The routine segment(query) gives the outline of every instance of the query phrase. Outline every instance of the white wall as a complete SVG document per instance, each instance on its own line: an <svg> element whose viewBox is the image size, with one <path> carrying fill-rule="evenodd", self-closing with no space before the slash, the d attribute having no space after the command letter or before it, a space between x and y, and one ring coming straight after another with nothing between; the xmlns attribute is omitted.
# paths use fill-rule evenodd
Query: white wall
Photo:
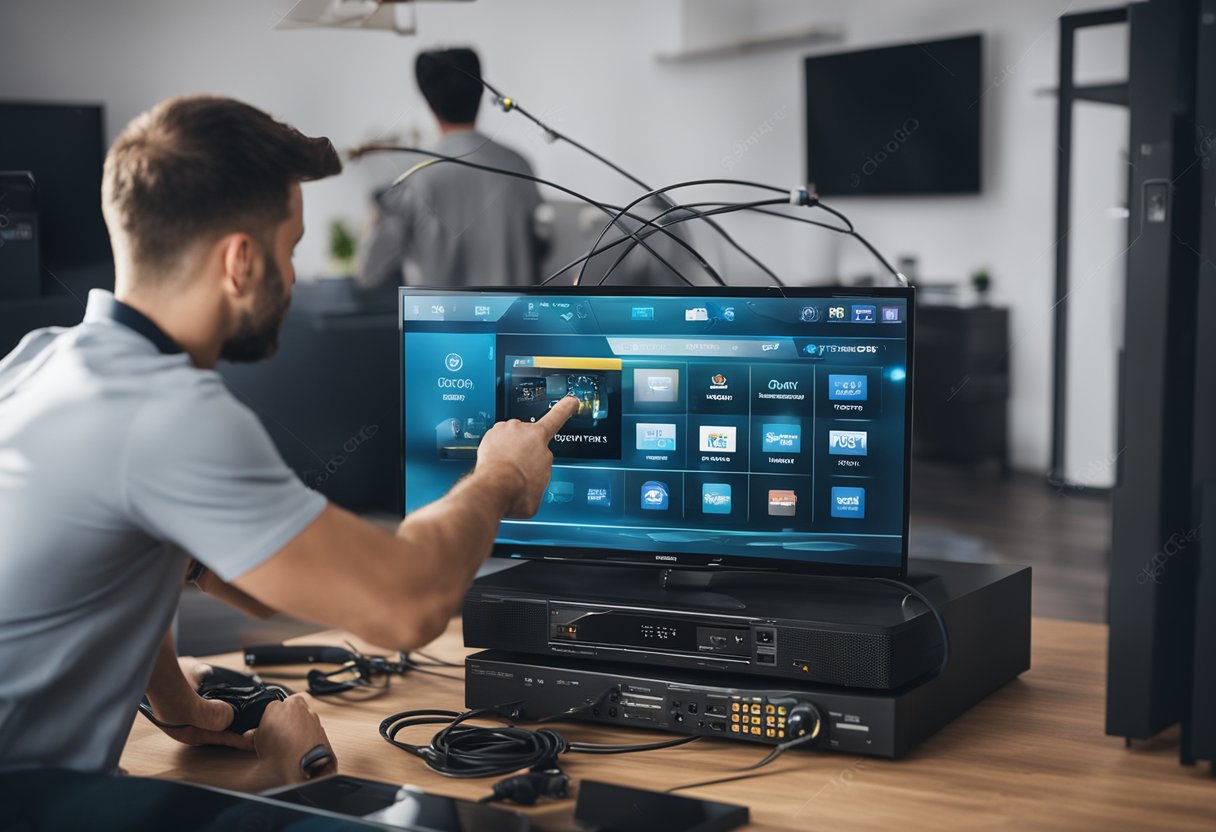
<svg viewBox="0 0 1216 832"><path fill-rule="evenodd" d="M415 50L441 44L473 44L481 51L486 77L543 117L652 182L728 174L794 186L802 176L801 58L808 50L790 50L681 65L657 64L652 55L677 49L686 30L684 11L700 5L669 0L489 0L421 5L416 38L369 32L284 32L271 29L291 0L96 0L0 0L0 98L104 101L111 139L129 119L163 97L197 90L240 96L309 132L330 135L340 148L390 131L431 137L431 122L411 77ZM836 200L866 235L888 255L917 254L923 279L962 279L979 266L991 270L995 301L1013 309L1012 453L1015 466L1042 471L1048 457L1053 243L1054 101L1034 91L1055 85L1057 15L1067 10L1110 5L1107 1L1065 3L1060 0L857 0L853 2L757 0L752 20L764 31L816 23L844 25L846 42L826 50L905 42L980 31L987 35L984 109L984 194L971 197ZM836 264L844 277L878 271L863 250L791 224L748 217L731 221L738 237L792 282L830 272ZM398 162L384 158L355 163L338 179L305 186L307 233L296 258L301 273L319 272L325 265L326 225L337 216L359 223L368 191L398 170ZM540 174L609 201L633 195L627 183L565 146L549 146L523 119L485 108L482 128L529 153ZM735 260L740 277L752 276Z"/></svg>

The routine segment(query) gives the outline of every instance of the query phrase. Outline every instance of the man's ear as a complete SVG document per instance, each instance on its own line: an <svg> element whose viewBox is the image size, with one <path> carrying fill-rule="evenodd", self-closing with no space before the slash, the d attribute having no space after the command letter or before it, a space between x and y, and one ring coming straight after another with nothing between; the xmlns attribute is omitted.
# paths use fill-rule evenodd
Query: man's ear
<svg viewBox="0 0 1216 832"><path fill-rule="evenodd" d="M254 278L254 265L256 261L254 254L254 244L250 235L240 232L224 235L217 244L220 254L220 260L223 270L223 288L225 292L235 298L243 297L251 291Z"/></svg>

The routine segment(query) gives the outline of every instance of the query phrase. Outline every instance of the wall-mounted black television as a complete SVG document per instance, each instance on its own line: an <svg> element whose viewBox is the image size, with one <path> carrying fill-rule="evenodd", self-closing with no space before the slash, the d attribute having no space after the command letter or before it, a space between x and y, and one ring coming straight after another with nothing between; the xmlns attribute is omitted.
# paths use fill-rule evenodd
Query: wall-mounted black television
<svg viewBox="0 0 1216 832"><path fill-rule="evenodd" d="M108 265L111 261L110 242L101 209L101 179L106 148L104 133L104 109L99 104L67 104L18 101L0 101L0 171L29 171L34 176L39 220L42 262L52 273L77 267Z"/></svg>
<svg viewBox="0 0 1216 832"><path fill-rule="evenodd" d="M927 42L912 42L888 47L808 57L805 61L807 178L822 195L972 194L981 192L982 34Z"/></svg>

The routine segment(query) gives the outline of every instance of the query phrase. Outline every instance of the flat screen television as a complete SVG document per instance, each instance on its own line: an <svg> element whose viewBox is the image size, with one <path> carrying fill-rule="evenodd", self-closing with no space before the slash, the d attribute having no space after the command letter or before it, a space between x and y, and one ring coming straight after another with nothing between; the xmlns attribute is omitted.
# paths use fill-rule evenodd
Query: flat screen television
<svg viewBox="0 0 1216 832"><path fill-rule="evenodd" d="M821 195L971 194L981 191L982 35L808 57L805 61L806 155L807 177Z"/></svg>
<svg viewBox="0 0 1216 832"><path fill-rule="evenodd" d="M430 289L400 288L403 510L408 513L440 497L474 465L479 440L495 422L511 418L533 421L568 393L580 399L580 409L553 441L554 470L540 510L532 519L503 521L494 546L495 556L650 564L662 567L724 568L899 577L906 573L913 316L912 289L618 288Z"/></svg>

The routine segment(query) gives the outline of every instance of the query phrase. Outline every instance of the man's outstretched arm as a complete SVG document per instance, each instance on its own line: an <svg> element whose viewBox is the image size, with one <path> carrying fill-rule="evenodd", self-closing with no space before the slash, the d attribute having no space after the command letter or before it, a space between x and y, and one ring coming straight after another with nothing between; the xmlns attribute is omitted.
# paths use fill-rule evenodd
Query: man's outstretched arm
<svg viewBox="0 0 1216 832"><path fill-rule="evenodd" d="M420 647L442 633L480 565L489 552L502 517L529 517L536 512L550 477L552 458L548 443L578 408L578 400L567 396L537 423L503 422L488 431L480 444L475 468L444 497L406 517L393 534L330 504L304 531L265 562L233 581L237 588L274 609L350 631L373 644L403 651Z"/></svg>

